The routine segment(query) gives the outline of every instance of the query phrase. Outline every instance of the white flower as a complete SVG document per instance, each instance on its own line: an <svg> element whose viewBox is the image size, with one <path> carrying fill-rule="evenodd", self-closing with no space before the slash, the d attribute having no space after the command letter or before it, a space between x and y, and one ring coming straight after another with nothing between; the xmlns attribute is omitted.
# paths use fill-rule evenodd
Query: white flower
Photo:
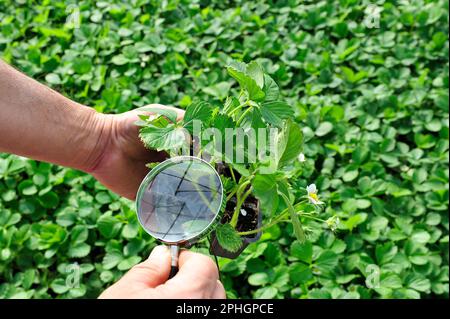
<svg viewBox="0 0 450 319"><path fill-rule="evenodd" d="M306 160L305 155L302 153L301 152L298 156L299 163L300 162L305 162Z"/></svg>
<svg viewBox="0 0 450 319"><path fill-rule="evenodd" d="M319 198L317 194L317 188L315 184L310 184L312 185L308 185L306 188L308 194L308 198L312 204L319 205L324 204Z"/></svg>
<svg viewBox="0 0 450 319"><path fill-rule="evenodd" d="M242 216L246 216L247 214L247 213L245 209L242 208L241 207L240 212Z"/></svg>

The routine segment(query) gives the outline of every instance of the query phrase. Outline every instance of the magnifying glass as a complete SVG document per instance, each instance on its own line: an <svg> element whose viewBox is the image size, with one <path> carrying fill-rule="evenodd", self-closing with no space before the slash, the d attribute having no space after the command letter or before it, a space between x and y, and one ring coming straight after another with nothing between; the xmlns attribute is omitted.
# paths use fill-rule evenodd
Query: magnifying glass
<svg viewBox="0 0 450 319"><path fill-rule="evenodd" d="M169 278L173 277L178 272L178 257L180 247L189 247L212 231L220 220L224 205L224 198L222 181L216 170L209 163L198 157L186 156L178 156L164 161L154 167L142 181L137 194L136 204L138 220L146 232L155 238L170 246L171 256L171 270Z"/></svg>

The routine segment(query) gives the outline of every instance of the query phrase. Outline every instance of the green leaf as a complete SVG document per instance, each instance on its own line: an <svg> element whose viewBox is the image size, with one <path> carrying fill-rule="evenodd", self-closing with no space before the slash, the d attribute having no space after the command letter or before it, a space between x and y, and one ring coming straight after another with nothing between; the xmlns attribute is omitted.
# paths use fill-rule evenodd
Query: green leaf
<svg viewBox="0 0 450 319"><path fill-rule="evenodd" d="M429 134L420 134L418 133L414 135L414 140L419 148L426 149L428 149L434 146L435 144L435 140L433 136Z"/></svg>
<svg viewBox="0 0 450 319"><path fill-rule="evenodd" d="M29 269L24 272L23 281L23 288L27 290L32 286L35 280L36 276L36 271L33 269Z"/></svg>
<svg viewBox="0 0 450 319"><path fill-rule="evenodd" d="M253 79L248 75L243 72L238 70L231 66L230 65L227 69L228 73L239 83L242 89L246 90L249 98L250 99L254 101L260 101L264 98L265 94L261 87L257 84L255 80Z"/></svg>
<svg viewBox="0 0 450 319"><path fill-rule="evenodd" d="M279 96L279 88L275 81L268 75L264 73L264 89L265 97L264 102L269 102L278 100Z"/></svg>
<svg viewBox="0 0 450 319"><path fill-rule="evenodd" d="M297 285L306 283L310 280L313 279L313 274L309 266L301 263L294 263L296 264L292 264L289 268L289 275L291 282Z"/></svg>
<svg viewBox="0 0 450 319"><path fill-rule="evenodd" d="M219 99L222 100L226 98L231 87L231 83L227 82L219 82L217 84L202 88L202 91Z"/></svg>
<svg viewBox="0 0 450 319"><path fill-rule="evenodd" d="M136 237L138 233L139 227L140 226L136 223L132 222L133 223L128 223L123 227L122 231L122 235L124 238L128 238L131 239Z"/></svg>
<svg viewBox="0 0 450 319"><path fill-rule="evenodd" d="M398 275L391 273L383 274L382 272L380 280L380 285L385 288L396 289L398 289L402 287L402 281L400 277Z"/></svg>
<svg viewBox="0 0 450 319"><path fill-rule="evenodd" d="M71 241L73 244L77 244L82 243L86 241L89 235L89 231L87 227L88 226L80 225L75 225L77 226L73 227L70 235L71 239Z"/></svg>
<svg viewBox="0 0 450 319"><path fill-rule="evenodd" d="M118 269L122 271L128 270L134 266L135 265L139 263L142 259L140 256L131 256L119 262L119 263L117 266Z"/></svg>
<svg viewBox="0 0 450 319"><path fill-rule="evenodd" d="M311 242L307 241L308 242L300 243L299 241L295 241L291 244L290 251L290 255L297 258L301 261L306 262L304 263L310 264L312 261L313 248Z"/></svg>
<svg viewBox="0 0 450 319"><path fill-rule="evenodd" d="M36 194L38 191L37 187L34 184L31 180L24 180L26 181L22 181L18 186L19 191L24 195L30 196Z"/></svg>
<svg viewBox="0 0 450 319"><path fill-rule="evenodd" d="M351 230L350 231L358 225L364 222L367 218L367 214L363 213L361 213L350 217L350 218L343 222L347 229Z"/></svg>
<svg viewBox="0 0 450 319"><path fill-rule="evenodd" d="M407 287L421 292L426 292L430 290L431 286L430 280L417 273L413 274L411 274L406 278L405 282Z"/></svg>
<svg viewBox="0 0 450 319"><path fill-rule="evenodd" d="M50 73L45 76L45 81L50 84L57 85L58 85L62 83L61 79L59 75L54 73Z"/></svg>
<svg viewBox="0 0 450 319"><path fill-rule="evenodd" d="M113 281L114 277L113 272L106 270L107 271L102 271L100 274L100 279L103 281L101 282L107 283Z"/></svg>
<svg viewBox="0 0 450 319"><path fill-rule="evenodd" d="M116 251L110 251L112 252L107 252L103 259L102 263L104 268L108 270L113 268L117 266L123 259L123 255Z"/></svg>
<svg viewBox="0 0 450 319"><path fill-rule="evenodd" d="M217 129L221 132L223 139L225 138L225 129L228 128L235 128L235 124L232 118L224 114L217 114L214 119L213 126L213 127Z"/></svg>
<svg viewBox="0 0 450 319"><path fill-rule="evenodd" d="M113 216L103 215L97 221L97 226L100 232L103 236L107 238L111 238L115 237L118 233L121 227L121 225L118 220L114 217Z"/></svg>
<svg viewBox="0 0 450 319"><path fill-rule="evenodd" d="M344 182L348 182L352 181L357 178L358 174L359 174L358 170L350 170L352 171L345 172L342 178Z"/></svg>
<svg viewBox="0 0 450 319"><path fill-rule="evenodd" d="M161 128L148 125L150 126L140 128L140 133L139 135L144 144L147 148L154 149L158 151L174 151L187 146L190 139L189 136L189 132L184 128L173 125L169 125L166 127Z"/></svg>
<svg viewBox="0 0 450 319"><path fill-rule="evenodd" d="M283 120L292 118L294 115L294 111L292 107L286 103L281 101L272 101L270 102L266 102L262 103L260 108L261 114L265 121L269 124L271 124L280 128L283 126Z"/></svg>
<svg viewBox="0 0 450 319"><path fill-rule="evenodd" d="M256 61L251 61L247 66L247 72L246 72L256 83L261 89L264 87L264 73L261 67Z"/></svg>
<svg viewBox="0 0 450 319"><path fill-rule="evenodd" d="M79 298L83 297L86 293L87 290L85 285L81 284L80 283L79 287L75 287L70 289L68 292L69 299L70 298Z"/></svg>
<svg viewBox="0 0 450 319"><path fill-rule="evenodd" d="M278 292L277 288L268 286L270 287L263 287L255 291L254 297L257 299L270 299L274 298L277 294Z"/></svg>
<svg viewBox="0 0 450 319"><path fill-rule="evenodd" d="M50 286L53 291L57 294L63 294L69 291L70 287L66 284L65 280L61 278L56 278L58 279L53 280Z"/></svg>
<svg viewBox="0 0 450 319"><path fill-rule="evenodd" d="M250 285L257 286L262 286L268 283L269 281L269 277L266 272L261 272L259 273L255 273L249 276L248 281Z"/></svg>
<svg viewBox="0 0 450 319"><path fill-rule="evenodd" d="M173 110L169 109L162 108L158 107L143 107L138 109L140 110L138 111L143 111L152 113L164 116L168 119L173 123L176 123L177 121L177 112Z"/></svg>
<svg viewBox="0 0 450 319"><path fill-rule="evenodd" d="M124 54L121 54L114 56L111 61L114 64L119 66L127 64L129 61L130 60L123 55Z"/></svg>
<svg viewBox="0 0 450 319"><path fill-rule="evenodd" d="M270 215L274 213L278 206L279 201L278 190L275 175L264 174L266 175L256 175L252 182L253 192L258 200L260 201L260 204L263 211Z"/></svg>
<svg viewBox="0 0 450 319"><path fill-rule="evenodd" d="M54 208L58 206L59 202L59 198L57 194L55 192L51 191L50 191L39 197L38 200L41 205L46 208Z"/></svg>
<svg viewBox="0 0 450 319"><path fill-rule="evenodd" d="M247 68L247 65L243 62L238 61L234 60L230 60L230 61L227 66L227 68L230 67L243 73L245 73Z"/></svg>
<svg viewBox="0 0 450 319"><path fill-rule="evenodd" d="M381 265L385 264L390 261L394 258L398 251L398 248L392 243L387 243L383 245L377 245L376 248L376 257L379 265Z"/></svg>
<svg viewBox="0 0 450 319"><path fill-rule="evenodd" d="M426 243L429 241L431 237L429 233L423 230L416 230L418 231L414 231L411 236L411 240L417 243L422 244Z"/></svg>
<svg viewBox="0 0 450 319"><path fill-rule="evenodd" d="M239 250L240 249L242 245L242 241L240 237L234 228L229 224L221 224L217 226L215 230L217 239L221 247L231 252L235 252Z"/></svg>
<svg viewBox="0 0 450 319"><path fill-rule="evenodd" d="M301 130L299 126L288 119L284 127L284 131L283 138L287 139L283 142L286 146L279 160L279 166L281 167L297 159L298 155L302 152L303 139L303 135Z"/></svg>
<svg viewBox="0 0 450 319"><path fill-rule="evenodd" d="M334 269L338 264L338 255L332 251L328 250L324 250L319 256L315 262L315 266L321 271L325 273L332 272Z"/></svg>
<svg viewBox="0 0 450 319"><path fill-rule="evenodd" d="M106 192L98 192L95 197L96 201L100 203L101 204L109 204L111 201L111 196Z"/></svg>
<svg viewBox="0 0 450 319"><path fill-rule="evenodd" d="M92 61L90 58L84 57L78 57L80 58L76 58L72 63L72 67L75 72L79 74L84 74L90 72L92 68Z"/></svg>
<svg viewBox="0 0 450 319"><path fill-rule="evenodd" d="M91 248L88 244L84 243L76 243L78 244L71 245L68 251L68 256L73 258L77 258L86 257L90 252Z"/></svg>
<svg viewBox="0 0 450 319"><path fill-rule="evenodd" d="M320 137L324 136L331 132L333 129L333 124L329 122L322 122L318 127L315 132L316 135Z"/></svg>
<svg viewBox="0 0 450 319"><path fill-rule="evenodd" d="M203 125L207 125L211 117L212 113L212 109L210 104L206 102L197 102L199 103L194 103L187 107L184 117L183 124L186 129L192 132L193 128L193 121L196 120L201 121Z"/></svg>
<svg viewBox="0 0 450 319"><path fill-rule="evenodd" d="M58 28L54 28L42 27L42 26L38 28L39 32L40 32L44 35L50 37L54 37L63 39L68 40L71 38L71 34L62 29Z"/></svg>

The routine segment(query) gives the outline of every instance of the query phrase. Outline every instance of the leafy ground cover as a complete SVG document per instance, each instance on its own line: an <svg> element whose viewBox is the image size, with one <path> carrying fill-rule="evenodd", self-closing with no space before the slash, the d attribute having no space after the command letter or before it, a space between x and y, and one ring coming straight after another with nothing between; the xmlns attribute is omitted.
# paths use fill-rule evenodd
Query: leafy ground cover
<svg viewBox="0 0 450 319"><path fill-rule="evenodd" d="M171 104L182 108L204 100L220 106L234 83L223 68L231 58L248 62L255 59L278 84L285 100L295 108L295 120L302 129L304 140L305 168L290 181L300 197L311 180L315 182L326 205L324 217L339 216L340 222L337 231L331 233L321 221L313 226L324 229L312 233L307 243L296 242L291 224L278 224L264 232L260 242L250 245L237 260L220 259L222 278L230 297L301 298L419 298L448 297L448 1L286 1L237 1L227 5L222 1L109 1L0 1L0 56L29 75L53 87L68 96L101 112L118 113L150 103ZM109 192L91 177L77 171L0 153L0 298L94 297L145 256L155 244L137 225L133 203ZM364 22L370 3L381 9L379 27L368 27ZM77 288L70 288L66 282L77 268L82 278ZM76 17L78 11L81 18L79 28L66 24L67 17Z"/></svg>

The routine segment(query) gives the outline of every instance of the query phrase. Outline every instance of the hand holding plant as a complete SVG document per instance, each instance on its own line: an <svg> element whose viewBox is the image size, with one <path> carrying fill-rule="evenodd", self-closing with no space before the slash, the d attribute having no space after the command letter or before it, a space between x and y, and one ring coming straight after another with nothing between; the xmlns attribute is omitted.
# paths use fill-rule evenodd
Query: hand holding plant
<svg viewBox="0 0 450 319"><path fill-rule="evenodd" d="M104 123L99 134L100 145L93 151L100 153L94 157L97 160L86 170L104 185L116 193L130 199L134 199L140 183L148 171L145 164L162 160L166 157L166 153L146 149L139 140L138 133L138 129L134 124L140 114L145 114L139 109L116 115L102 114L95 114L103 118L102 123ZM185 111L168 106L152 104L147 107L157 107L160 109L167 109L175 112L178 120L181 120Z"/></svg>

